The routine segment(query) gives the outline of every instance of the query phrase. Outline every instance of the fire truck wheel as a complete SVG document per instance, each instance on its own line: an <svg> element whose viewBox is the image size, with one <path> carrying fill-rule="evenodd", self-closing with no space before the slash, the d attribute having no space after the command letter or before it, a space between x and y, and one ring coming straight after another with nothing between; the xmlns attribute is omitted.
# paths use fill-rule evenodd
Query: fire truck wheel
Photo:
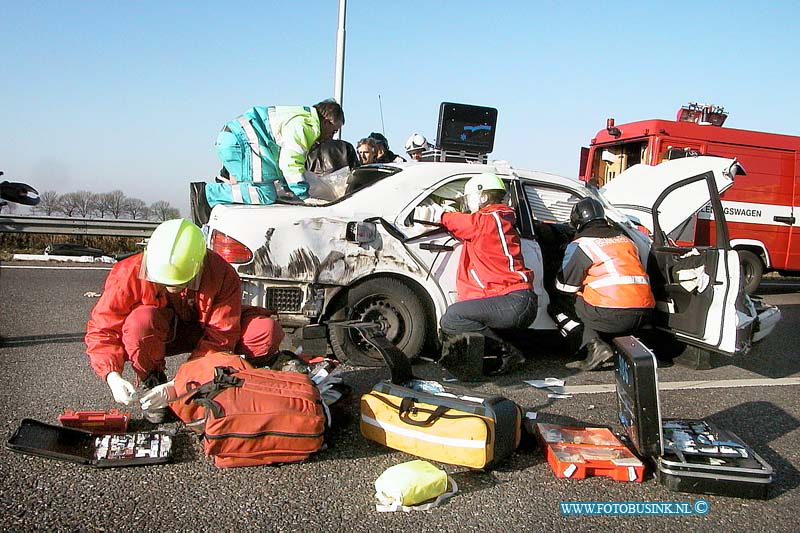
<svg viewBox="0 0 800 533"><path fill-rule="evenodd" d="M753 294L757 289L761 281L764 270L764 265L760 258L755 254L746 250L738 250L740 260L741 270L741 274L744 278L745 290L747 294Z"/></svg>

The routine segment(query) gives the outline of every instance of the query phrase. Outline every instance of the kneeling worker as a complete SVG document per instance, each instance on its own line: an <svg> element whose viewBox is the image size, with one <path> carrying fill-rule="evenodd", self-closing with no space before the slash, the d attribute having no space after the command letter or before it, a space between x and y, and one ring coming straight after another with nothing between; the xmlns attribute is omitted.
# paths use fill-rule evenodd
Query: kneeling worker
<svg viewBox="0 0 800 533"><path fill-rule="evenodd" d="M449 306L439 322L443 334L451 336L471 332L478 333L494 341L502 353L499 367L490 373L500 375L525 360L516 348L502 340L495 329L527 328L536 318L538 299L532 288L533 272L525 267L522 254L520 237L515 227L515 211L503 202L506 192L503 182L496 174L486 173L471 178L464 187L464 196L468 213L444 212L436 205L433 214L423 218L431 207L417 207L421 211L417 218L441 223L453 236L464 243L456 278L458 301Z"/></svg>
<svg viewBox="0 0 800 533"><path fill-rule="evenodd" d="M103 294L92 311L85 338L89 362L94 372L108 384L116 402L127 405L137 398L136 387L121 376L125 360L130 362L140 384L150 391L140 399L145 418L154 424L163 421L168 401L175 398L175 389L165 376L165 357L191 351L190 359L201 357L211 352L228 351L254 357L275 353L285 334L281 327L264 308L243 306L240 280L235 270L220 255L206 249L204 237L200 229L185 218L162 222L154 231L144 251L118 262L111 271L106 281Z"/></svg>
<svg viewBox="0 0 800 533"><path fill-rule="evenodd" d="M585 198L576 203L571 212L570 223L577 231L575 238L567 247L562 265L556 281L556 287L561 291L577 295L574 311L583 325L582 349L586 347L587 359L571 363L566 366L586 371L591 370L613 357L613 352L608 344L601 339L600 333L616 336L633 333L648 320L655 303L646 272L640 260L636 245L620 230L610 226L606 220L602 204L594 198Z"/></svg>

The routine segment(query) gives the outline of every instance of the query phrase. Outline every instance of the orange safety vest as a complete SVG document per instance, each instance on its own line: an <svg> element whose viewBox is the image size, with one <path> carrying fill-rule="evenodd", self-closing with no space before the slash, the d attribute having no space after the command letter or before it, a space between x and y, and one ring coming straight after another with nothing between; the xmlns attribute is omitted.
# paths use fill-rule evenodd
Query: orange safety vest
<svg viewBox="0 0 800 533"><path fill-rule="evenodd" d="M596 307L611 308L653 308L655 304L648 277L641 263L635 244L624 235L608 238L582 237L575 240L583 252L592 260L593 264L587 271L583 286L579 293L586 303Z"/></svg>

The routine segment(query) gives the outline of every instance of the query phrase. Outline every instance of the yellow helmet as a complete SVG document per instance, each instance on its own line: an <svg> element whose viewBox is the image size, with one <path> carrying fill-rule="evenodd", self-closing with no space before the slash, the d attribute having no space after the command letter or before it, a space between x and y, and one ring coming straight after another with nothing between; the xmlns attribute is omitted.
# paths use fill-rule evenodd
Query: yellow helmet
<svg viewBox="0 0 800 533"><path fill-rule="evenodd" d="M465 207L468 212L477 212L481 206L481 196L484 191L493 190L499 190L506 191L505 186L501 178L493 173L483 173L473 177L467 181L464 187L464 191Z"/></svg>
<svg viewBox="0 0 800 533"><path fill-rule="evenodd" d="M472 194L481 192L485 190L506 190L504 183L495 173L482 173L471 178L465 185L464 194Z"/></svg>
<svg viewBox="0 0 800 533"><path fill-rule="evenodd" d="M147 278L151 281L169 286L177 286L187 283L196 277L202 267L206 252L205 240L202 231L188 219L173 219L161 223L154 231L147 244L145 252L145 263Z"/></svg>

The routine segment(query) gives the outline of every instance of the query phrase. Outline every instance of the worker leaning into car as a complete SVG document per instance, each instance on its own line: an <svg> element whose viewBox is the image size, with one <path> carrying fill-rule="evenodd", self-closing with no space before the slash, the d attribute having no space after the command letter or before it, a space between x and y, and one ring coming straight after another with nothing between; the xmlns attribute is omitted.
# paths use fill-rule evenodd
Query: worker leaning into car
<svg viewBox="0 0 800 533"><path fill-rule="evenodd" d="M217 178L218 182L205 184L205 198L211 207L218 204L272 204L278 199L278 188L289 198L305 200L309 197L307 179L304 175L307 153L316 141L330 139L344 125L345 119L341 106L333 100L325 100L311 107L295 106L255 106L234 120L227 122L218 136L215 146L224 169Z"/></svg>
<svg viewBox="0 0 800 533"><path fill-rule="evenodd" d="M577 295L574 311L583 326L582 347L587 352L586 359L566 365L585 371L592 370L613 357L612 349L601 337L601 333L609 337L634 333L649 319L655 302L647 274L640 260L636 245L620 230L608 224L602 204L594 198L584 198L574 205L571 214L570 223L577 231L575 238L567 247L561 268L556 280L556 288L566 293Z"/></svg>
<svg viewBox="0 0 800 533"><path fill-rule="evenodd" d="M239 277L233 268L215 252L207 251L201 230L185 218L162 222L153 232L144 252L119 261L110 272L102 295L91 313L85 338L89 362L95 373L106 381L116 402L128 405L136 398L136 387L121 376L125 361L129 361L138 381L151 392L140 399L145 418L156 424L164 419L167 403L174 395L174 389L165 376L165 356L191 352L190 359L201 357L211 352L230 351L250 358L275 353L284 336L282 328L264 308L243 306Z"/></svg>
<svg viewBox="0 0 800 533"><path fill-rule="evenodd" d="M521 249L521 241L515 226L515 211L503 202L506 192L503 181L495 174L485 173L471 178L464 186L464 197L468 213L446 212L438 205L418 207L419 217L415 211L415 218L439 222L454 236L464 242L456 282L458 301L448 307L440 322L442 333L452 336L469 332L480 333L498 345L502 356L499 367L493 370L491 374L500 374L523 362L524 358L517 349L503 340L495 330L500 329L527 328L536 317L538 299L533 290L533 272L525 267Z"/></svg>

